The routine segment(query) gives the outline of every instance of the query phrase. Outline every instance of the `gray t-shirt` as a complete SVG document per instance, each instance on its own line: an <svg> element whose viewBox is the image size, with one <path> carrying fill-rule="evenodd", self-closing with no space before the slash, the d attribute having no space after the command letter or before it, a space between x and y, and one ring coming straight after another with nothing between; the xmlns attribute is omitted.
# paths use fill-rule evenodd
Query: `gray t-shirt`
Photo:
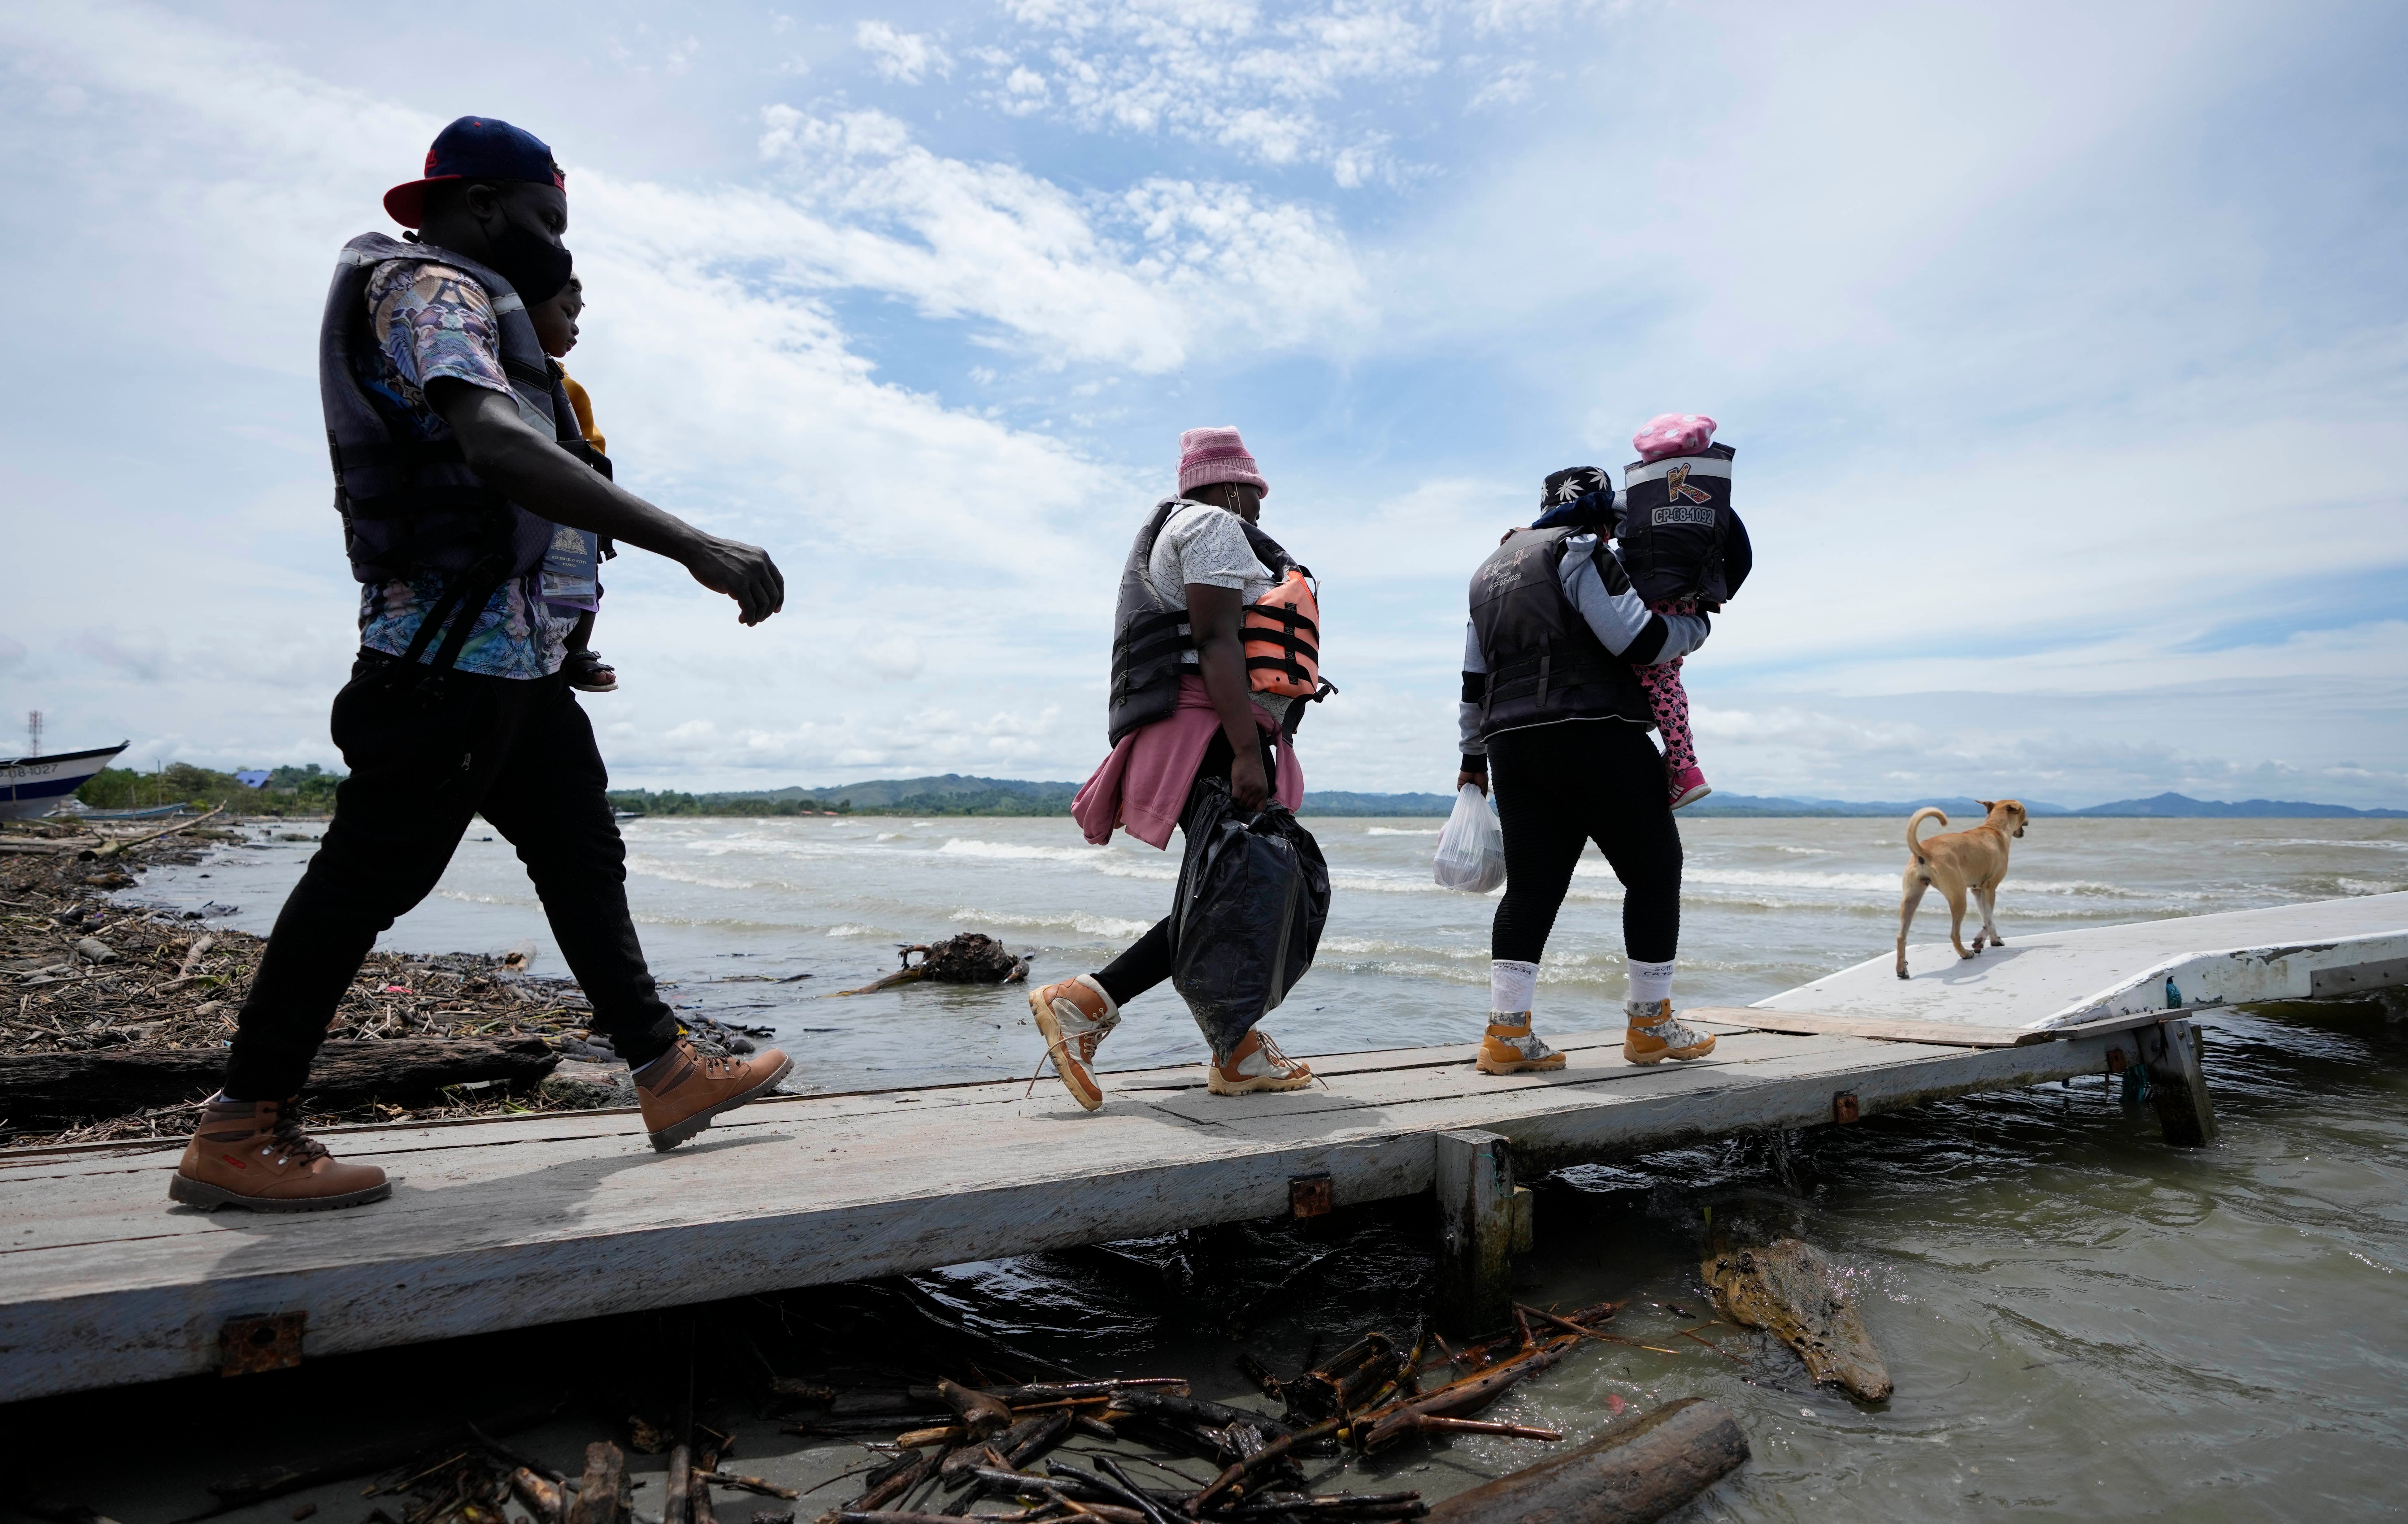
<svg viewBox="0 0 2408 1524"><path fill-rule="evenodd" d="M1238 591L1243 603L1256 602L1272 589L1277 579L1254 553L1244 533L1243 521L1235 514L1211 505L1191 504L1173 512L1155 540L1148 563L1148 577L1157 594L1170 606L1185 608L1187 585L1197 584ZM1283 721L1292 698L1258 691L1253 696L1276 721ZM1197 656L1192 649L1182 654L1183 663L1196 665ZM1182 622L1181 634L1191 633Z"/></svg>

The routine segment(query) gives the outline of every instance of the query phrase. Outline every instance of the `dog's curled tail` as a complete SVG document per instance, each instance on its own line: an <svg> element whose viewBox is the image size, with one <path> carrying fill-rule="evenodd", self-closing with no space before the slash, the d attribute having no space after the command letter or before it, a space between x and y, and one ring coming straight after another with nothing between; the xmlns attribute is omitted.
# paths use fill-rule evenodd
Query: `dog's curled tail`
<svg viewBox="0 0 2408 1524"><path fill-rule="evenodd" d="M1927 818L1934 819L1943 827L1949 823L1943 811L1936 807L1927 806L1915 811L1910 819L1906 834L1911 855L1917 863L1925 863L1926 860L1916 834L1918 828Z"/></svg>

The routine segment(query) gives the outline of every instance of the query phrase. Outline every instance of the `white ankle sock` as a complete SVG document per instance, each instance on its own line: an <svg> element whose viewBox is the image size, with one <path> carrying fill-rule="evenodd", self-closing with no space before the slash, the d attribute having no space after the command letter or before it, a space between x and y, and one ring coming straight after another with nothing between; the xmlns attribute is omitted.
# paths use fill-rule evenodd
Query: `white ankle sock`
<svg viewBox="0 0 2408 1524"><path fill-rule="evenodd" d="M1649 962L1633 960L1627 961L1629 1002L1650 1004L1670 1000L1677 960L1670 960L1659 962Z"/></svg>
<svg viewBox="0 0 2408 1524"><path fill-rule="evenodd" d="M1535 962L1493 959L1491 968L1491 1014L1516 1014L1532 1010L1539 965Z"/></svg>

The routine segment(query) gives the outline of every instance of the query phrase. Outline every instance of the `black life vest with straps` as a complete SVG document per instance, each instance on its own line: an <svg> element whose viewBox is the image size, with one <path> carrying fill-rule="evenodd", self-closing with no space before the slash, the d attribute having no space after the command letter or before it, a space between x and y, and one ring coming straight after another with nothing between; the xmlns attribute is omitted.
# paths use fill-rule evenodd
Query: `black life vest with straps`
<svg viewBox="0 0 2408 1524"><path fill-rule="evenodd" d="M1121 576L1115 616L1108 716L1109 744L1116 746L1125 735L1168 717L1178 706L1180 678L1195 648L1186 607L1166 599L1154 589L1148 564L1161 532L1175 512L1198 504L1171 497L1161 502L1136 537ZM1337 691L1319 673L1320 633L1311 594L1297 590L1312 575L1255 524L1238 520L1254 555L1270 572L1274 589L1263 600L1246 606L1241 630L1251 689L1297 698L1289 706L1283 733L1292 737L1302 715L1301 705Z"/></svg>
<svg viewBox="0 0 2408 1524"><path fill-rule="evenodd" d="M370 585L428 569L447 574L443 592L423 621L407 660L417 662L448 622L452 626L432 662L437 673L452 665L493 592L506 581L534 576L555 543L556 525L513 503L475 475L455 440L421 441L396 427L361 382L354 360L374 344L365 293L373 269L390 261L433 262L461 272L486 291L498 320L501 359L519 413L528 425L587 456L571 407L521 300L507 279L485 265L441 248L370 233L352 239L340 253L322 320L319 352L322 400L349 557L356 580Z"/></svg>
<svg viewBox="0 0 2408 1524"><path fill-rule="evenodd" d="M1701 454L1627 464L1616 531L1622 563L1640 596L1651 602L1695 598L1713 610L1736 594L1752 568L1752 547L1744 525L1731 505L1733 446L1713 443Z"/></svg>
<svg viewBox="0 0 2408 1524"><path fill-rule="evenodd" d="M1564 592L1559 576L1568 538L1584 531L1567 525L1549 530L1516 530L1475 572L1469 585L1469 616L1486 670L1480 704L1479 735L1567 720L1613 719L1653 728L1653 710L1630 663L1611 654ZM1611 558L1600 538L1595 550L1604 574ZM1621 579L1609 574L1609 590Z"/></svg>

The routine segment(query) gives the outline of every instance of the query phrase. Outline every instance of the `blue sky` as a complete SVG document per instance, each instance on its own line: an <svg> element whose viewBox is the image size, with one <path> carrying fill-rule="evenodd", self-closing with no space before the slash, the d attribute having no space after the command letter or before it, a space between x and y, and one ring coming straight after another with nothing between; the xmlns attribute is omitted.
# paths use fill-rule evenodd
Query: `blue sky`
<svg viewBox="0 0 2408 1524"><path fill-rule="evenodd" d="M619 783L726 789L948 771L1075 779L1099 760L1111 583L1138 520L1169 483L1182 427L1238 423L1273 482L1265 524L1322 576L1335 699L1303 734L1308 777L1323 788L1446 789L1465 578L1556 466L1621 463L1635 425L1660 410L1712 412L1738 456L1758 570L1687 673L1708 775L1724 790L1862 797L2001 792L2077 805L2163 790L2408 805L2408 417L2402 10L2386 6L1741 6L1016 0L990 7L512 6L423 33L372 7L0 4L0 232L13 301L0 432L0 714L44 708L52 750L132 737L135 761L334 762L324 715L352 648L353 596L329 502L311 345L332 256L455 114L501 115L546 136L566 165L589 314L572 368L593 392L624 481L676 511L772 548L789 575L788 612L753 632L665 563L615 562L598 638L624 688L590 705Z"/></svg>

